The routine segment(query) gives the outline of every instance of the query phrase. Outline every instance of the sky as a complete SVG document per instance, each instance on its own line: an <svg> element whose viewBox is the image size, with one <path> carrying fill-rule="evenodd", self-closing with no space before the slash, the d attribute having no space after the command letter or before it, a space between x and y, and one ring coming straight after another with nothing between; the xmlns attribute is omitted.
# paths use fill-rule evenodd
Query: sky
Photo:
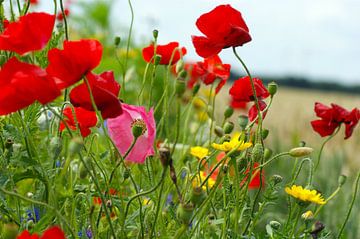
<svg viewBox="0 0 360 239"><path fill-rule="evenodd" d="M283 0L230 0L226 1L212 0L132 0L135 15L134 26L134 38L137 43L147 44L152 38L152 29L159 30L158 44L165 44L171 41L177 41L188 50L186 59L190 61L201 61L200 57L196 55L194 48L191 42L191 35L202 35L195 26L196 19L202 14L210 11L219 4L229 4L241 12L249 28L253 40L237 50L254 75L289 76L303 76L318 80L334 81L347 84L360 83L360 0L303 0L299 1ZM112 22L115 29L123 29L128 27L130 22L130 11L127 0L115 0L112 9ZM220 55L224 63L230 63L236 71L241 72L241 68L232 53L231 49L224 49ZM46 8L50 1L40 6Z"/></svg>

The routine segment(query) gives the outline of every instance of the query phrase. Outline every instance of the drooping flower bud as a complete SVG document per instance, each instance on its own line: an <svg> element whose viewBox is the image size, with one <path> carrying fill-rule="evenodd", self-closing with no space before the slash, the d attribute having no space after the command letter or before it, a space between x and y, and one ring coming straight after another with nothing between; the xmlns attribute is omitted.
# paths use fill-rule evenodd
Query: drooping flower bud
<svg viewBox="0 0 360 239"><path fill-rule="evenodd" d="M157 39L158 35L158 30L156 29L153 30L153 35L154 39Z"/></svg>
<svg viewBox="0 0 360 239"><path fill-rule="evenodd" d="M257 143L253 146L252 153L251 157L253 162L261 162L262 159L264 155L264 149L262 145L263 144Z"/></svg>
<svg viewBox="0 0 360 239"><path fill-rule="evenodd" d="M84 143L82 138L80 137L75 137L73 138L72 138L69 144L68 148L69 152L71 155L79 153L83 147Z"/></svg>
<svg viewBox="0 0 360 239"><path fill-rule="evenodd" d="M267 148L265 148L264 153L264 159L266 160L270 159L271 155L272 157L273 151L271 149Z"/></svg>
<svg viewBox="0 0 360 239"><path fill-rule="evenodd" d="M298 147L294 148L289 151L289 155L293 157L304 157L310 155L313 151L313 149L309 147Z"/></svg>
<svg viewBox="0 0 360 239"><path fill-rule="evenodd" d="M230 118L233 114L234 111L232 107L228 107L224 112L224 115L225 119Z"/></svg>
<svg viewBox="0 0 360 239"><path fill-rule="evenodd" d="M246 127L248 123L248 117L244 115L240 115L238 118L238 123L241 129L244 130Z"/></svg>
<svg viewBox="0 0 360 239"><path fill-rule="evenodd" d="M269 134L269 130L267 129L262 129L261 135L263 140L265 140Z"/></svg>
<svg viewBox="0 0 360 239"><path fill-rule="evenodd" d="M114 39L114 43L117 48L120 44L121 40L122 39L118 36L116 36Z"/></svg>
<svg viewBox="0 0 360 239"><path fill-rule="evenodd" d="M214 133L215 131L215 133L218 137L222 137L224 134L224 130L219 126L215 126Z"/></svg>
<svg viewBox="0 0 360 239"><path fill-rule="evenodd" d="M194 208L193 204L189 203L185 204L181 203L178 207L177 212L177 216L181 222L185 223L183 224L187 224L189 223L191 218L193 214Z"/></svg>
<svg viewBox="0 0 360 239"><path fill-rule="evenodd" d="M200 88L201 85L199 84L195 84L192 90L192 95L195 96L198 92Z"/></svg>
<svg viewBox="0 0 360 239"><path fill-rule="evenodd" d="M171 159L170 149L166 147L161 147L159 150L160 158L161 164L162 162L163 167L166 167L170 165Z"/></svg>
<svg viewBox="0 0 360 239"><path fill-rule="evenodd" d="M338 183L339 187L343 186L345 183L347 179L347 176L343 175L340 175L338 179Z"/></svg>
<svg viewBox="0 0 360 239"><path fill-rule="evenodd" d="M272 82L268 84L268 91L272 97L273 96L276 94L278 86L275 82Z"/></svg>
<svg viewBox="0 0 360 239"><path fill-rule="evenodd" d="M203 189L201 188L203 187L194 187L192 190L190 198L190 201L195 205L200 205L203 201L205 199L206 195Z"/></svg>
<svg viewBox="0 0 360 239"><path fill-rule="evenodd" d="M224 132L225 134L229 134L233 131L234 127L234 123L232 122L225 122L224 127L223 126Z"/></svg>
<svg viewBox="0 0 360 239"><path fill-rule="evenodd" d="M181 72L184 68L184 62L181 58L176 64L175 70L177 71L175 72Z"/></svg>
<svg viewBox="0 0 360 239"><path fill-rule="evenodd" d="M281 227L281 223L277 221L270 221L269 223L272 228L276 230L277 230Z"/></svg>

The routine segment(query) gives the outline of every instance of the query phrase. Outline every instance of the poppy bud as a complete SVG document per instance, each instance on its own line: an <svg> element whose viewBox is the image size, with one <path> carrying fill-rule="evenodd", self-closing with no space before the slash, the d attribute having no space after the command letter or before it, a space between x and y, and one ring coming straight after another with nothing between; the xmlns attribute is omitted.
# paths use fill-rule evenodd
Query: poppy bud
<svg viewBox="0 0 360 239"><path fill-rule="evenodd" d="M114 39L114 43L116 47L118 47L121 41L121 38L118 36L117 35Z"/></svg>
<svg viewBox="0 0 360 239"><path fill-rule="evenodd" d="M161 147L159 150L160 158L161 164L162 162L163 167L165 167L169 166L171 159L170 149L166 147Z"/></svg>
<svg viewBox="0 0 360 239"><path fill-rule="evenodd" d="M271 149L267 148L265 148L264 153L264 159L266 160L270 159L271 155L272 157L273 151Z"/></svg>
<svg viewBox="0 0 360 239"><path fill-rule="evenodd" d="M262 145L263 144L257 143L253 146L252 153L251 157L253 162L261 162L262 159L264 155L264 149Z"/></svg>
<svg viewBox="0 0 360 239"><path fill-rule="evenodd" d="M2 229L2 237L0 238L7 239L15 239L17 237L18 231L18 226L14 223L8 223L4 225Z"/></svg>
<svg viewBox="0 0 360 239"><path fill-rule="evenodd" d="M182 203L178 206L177 211L177 216L181 222L182 221L184 224L188 224L189 223L191 218L193 214L194 208L193 204L189 203L185 204Z"/></svg>
<svg viewBox="0 0 360 239"><path fill-rule="evenodd" d="M215 133L218 137L222 137L224 134L224 133L223 129L219 126L215 126L214 133L215 131Z"/></svg>
<svg viewBox="0 0 360 239"><path fill-rule="evenodd" d="M309 147L298 147L294 148L289 151L289 155L293 157L302 157L310 155L313 151L313 149Z"/></svg>
<svg viewBox="0 0 360 239"><path fill-rule="evenodd" d="M272 82L268 84L268 90L271 96L274 96L276 94L278 86L275 82Z"/></svg>
<svg viewBox="0 0 360 239"><path fill-rule="evenodd" d="M314 237L312 238L317 238L317 236L325 227L325 226L322 222L318 221L316 221L314 225L313 225L311 229L313 230L309 233Z"/></svg>
<svg viewBox="0 0 360 239"><path fill-rule="evenodd" d="M192 95L195 96L198 92L200 88L200 84L195 84L192 90Z"/></svg>
<svg viewBox="0 0 360 239"><path fill-rule="evenodd" d="M186 85L184 80L180 79L177 79L176 82L176 90L175 88L177 96L180 97L183 95L186 89Z"/></svg>
<svg viewBox="0 0 360 239"><path fill-rule="evenodd" d="M270 221L269 224L274 230L278 230L281 226L281 223L277 221Z"/></svg>
<svg viewBox="0 0 360 239"><path fill-rule="evenodd" d="M12 147L14 143L14 141L12 139L8 138L5 142L5 148L8 149L12 148Z"/></svg>
<svg viewBox="0 0 360 239"><path fill-rule="evenodd" d="M241 129L244 130L246 127L248 123L248 117L244 115L240 115L238 118L238 123Z"/></svg>
<svg viewBox="0 0 360 239"><path fill-rule="evenodd" d="M158 30L154 29L153 32L153 36L156 40L158 36Z"/></svg>
<svg viewBox="0 0 360 239"><path fill-rule="evenodd" d="M50 150L52 154L54 159L55 159L60 155L62 148L62 141L60 137L53 137L52 139L51 137L50 144Z"/></svg>
<svg viewBox="0 0 360 239"><path fill-rule="evenodd" d="M154 65L159 65L160 62L162 57L161 55L155 55L154 60Z"/></svg>
<svg viewBox="0 0 360 239"><path fill-rule="evenodd" d="M145 120L139 119L135 119L132 123L131 125L132 129L132 133L134 137L134 138L138 138L139 137L145 133L147 129L146 124L144 121Z"/></svg>
<svg viewBox="0 0 360 239"><path fill-rule="evenodd" d="M263 140L266 139L269 134L269 130L267 129L262 129L261 136L262 134L262 138Z"/></svg>
<svg viewBox="0 0 360 239"><path fill-rule="evenodd" d="M229 121L230 122L225 122L224 127L223 126L224 132L225 134L229 134L233 131L234 127L234 123Z"/></svg>
<svg viewBox="0 0 360 239"><path fill-rule="evenodd" d="M200 205L203 201L205 199L206 195L203 189L201 188L203 187L194 187L192 190L191 196L190 197L190 201L195 205Z"/></svg>
<svg viewBox="0 0 360 239"><path fill-rule="evenodd" d="M79 176L81 179L85 179L86 178L88 174L88 170L86 168L84 164L85 163L86 164L87 164L91 163L91 159L88 157L84 157L84 163L83 163L80 164L79 171Z"/></svg>
<svg viewBox="0 0 360 239"><path fill-rule="evenodd" d="M177 71L175 72L181 72L184 68L184 62L181 58L176 64L175 70Z"/></svg>
<svg viewBox="0 0 360 239"><path fill-rule="evenodd" d="M78 137L73 137L75 138L72 138L69 144L68 149L70 154L72 155L80 152L83 147L83 143L84 145L82 138Z"/></svg>
<svg viewBox="0 0 360 239"><path fill-rule="evenodd" d="M130 173L131 173L129 168L126 168L123 173L123 177L124 181L130 177Z"/></svg>
<svg viewBox="0 0 360 239"><path fill-rule="evenodd" d="M229 107L225 110L224 115L225 119L230 118L233 114L234 111L232 107Z"/></svg>
<svg viewBox="0 0 360 239"><path fill-rule="evenodd" d="M274 183L275 185L282 182L283 181L283 177L279 175L273 175L271 178L271 179Z"/></svg>
<svg viewBox="0 0 360 239"><path fill-rule="evenodd" d="M343 175L340 175L338 179L338 183L339 187L343 186L345 183L347 179L347 176Z"/></svg>

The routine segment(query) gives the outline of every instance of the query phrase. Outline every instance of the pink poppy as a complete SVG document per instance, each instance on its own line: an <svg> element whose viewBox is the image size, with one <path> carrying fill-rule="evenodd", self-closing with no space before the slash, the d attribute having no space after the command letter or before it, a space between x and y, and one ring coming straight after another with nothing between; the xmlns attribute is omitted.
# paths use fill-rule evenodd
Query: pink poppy
<svg viewBox="0 0 360 239"><path fill-rule="evenodd" d="M132 132L132 125L135 123L141 124L145 126L143 134L139 136L133 148L126 158L126 160L136 163L144 163L145 159L149 156L154 155L154 142L156 134L156 128L153 110L151 108L149 112L146 112L145 107L122 104L123 113L119 116L115 118L107 119L107 125L110 137L114 142L120 153L124 155L131 145L134 139Z"/></svg>

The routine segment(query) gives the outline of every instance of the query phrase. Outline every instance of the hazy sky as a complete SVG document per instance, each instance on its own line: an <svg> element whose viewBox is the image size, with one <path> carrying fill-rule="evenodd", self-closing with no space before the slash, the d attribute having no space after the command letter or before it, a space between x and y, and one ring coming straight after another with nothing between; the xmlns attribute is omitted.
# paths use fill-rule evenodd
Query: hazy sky
<svg viewBox="0 0 360 239"><path fill-rule="evenodd" d="M319 80L338 80L345 83L360 83L360 0L268 0L264 1L254 0L230 0L226 1L212 0L132 0L135 13L134 35L137 42L146 42L151 39L153 29L159 29L159 44L164 44L170 41L178 41L187 48L188 52L185 59L197 61L202 59L196 55L191 42L191 35L201 35L195 25L196 19L202 14L211 10L216 6L222 4L230 4L241 12L249 28L253 39L250 43L238 48L238 51L254 74L287 75L307 76ZM130 20L130 11L126 0L115 0L112 13L114 25L127 26ZM220 55L224 63L231 63L235 69L240 69L230 49L225 49Z"/></svg>

